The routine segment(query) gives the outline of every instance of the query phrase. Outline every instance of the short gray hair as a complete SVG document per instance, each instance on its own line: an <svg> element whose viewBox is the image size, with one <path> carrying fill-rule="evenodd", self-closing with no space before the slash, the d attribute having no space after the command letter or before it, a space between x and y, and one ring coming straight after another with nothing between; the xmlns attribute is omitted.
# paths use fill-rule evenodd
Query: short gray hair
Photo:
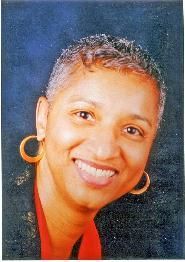
<svg viewBox="0 0 185 262"><path fill-rule="evenodd" d="M157 81L160 92L159 115L159 123L163 113L166 95L166 87L162 78L160 70L158 66L145 50L144 51L141 47L136 45L134 41L129 41L126 39L103 34L99 34L97 35L91 36L83 38L76 42L67 49L63 50L60 56L56 62L54 66L53 70L50 76L48 84L46 90L46 96L49 102L51 102L54 96L59 89L64 87L66 82L70 77L75 72L79 65L82 65L90 71L92 71L93 66L97 67L99 66L110 69L122 71L127 69L143 74L147 74Z"/></svg>

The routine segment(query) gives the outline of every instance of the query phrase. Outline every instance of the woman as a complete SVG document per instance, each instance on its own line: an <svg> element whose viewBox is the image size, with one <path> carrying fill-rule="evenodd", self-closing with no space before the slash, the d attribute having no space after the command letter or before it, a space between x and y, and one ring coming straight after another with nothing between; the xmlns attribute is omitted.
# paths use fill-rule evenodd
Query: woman
<svg viewBox="0 0 185 262"><path fill-rule="evenodd" d="M82 39L68 49L63 51L55 66L50 78L45 97L40 97L37 104L36 119L37 135L28 137L22 141L20 148L21 156L28 162L36 163L36 176L34 189L35 203L41 246L41 259L68 259L73 256L74 247L81 241L78 254L78 259L101 259L101 245L93 219L101 208L129 192L135 194L143 193L149 186L149 175L144 171L151 147L157 131L164 107L165 95L165 87L160 75L160 72L153 60L139 47L125 39L102 35L96 35ZM38 156L34 157L28 156L25 152L24 147L26 142L35 136L40 143ZM134 189L142 177L146 176L146 185L140 190Z"/></svg>

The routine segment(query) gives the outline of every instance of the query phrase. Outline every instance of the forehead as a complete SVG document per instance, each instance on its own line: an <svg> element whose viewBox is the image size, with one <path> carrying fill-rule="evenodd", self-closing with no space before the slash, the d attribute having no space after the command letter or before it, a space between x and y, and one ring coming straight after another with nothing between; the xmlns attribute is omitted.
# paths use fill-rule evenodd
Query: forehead
<svg viewBox="0 0 185 262"><path fill-rule="evenodd" d="M81 93L83 91L84 96L87 92L90 96L90 93L103 93L108 95L110 93L115 96L119 97L123 93L128 93L128 95L131 93L139 95L145 93L150 93L153 95L159 96L159 90L158 86L157 81L150 76L146 74L142 74L131 70L117 71L110 69L104 69L100 68L100 69L95 68L93 71L89 71L85 68L80 68L71 75L69 76L63 87L58 89L63 93Z"/></svg>

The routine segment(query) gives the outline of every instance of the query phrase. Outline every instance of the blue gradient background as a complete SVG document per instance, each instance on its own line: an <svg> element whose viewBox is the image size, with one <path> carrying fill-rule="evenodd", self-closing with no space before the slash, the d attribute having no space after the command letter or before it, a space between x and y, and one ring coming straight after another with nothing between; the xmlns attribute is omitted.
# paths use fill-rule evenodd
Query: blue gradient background
<svg viewBox="0 0 185 262"><path fill-rule="evenodd" d="M2 1L2 156L3 178L3 232L5 239L9 233L8 229L12 216L10 208L11 196L6 189L10 179L15 178L24 170L26 165L20 158L18 150L19 144L23 137L35 132L35 107L38 97L43 93L53 66L62 49L67 47L73 41L82 37L98 33L104 33L126 37L130 40L134 40L144 48L148 50L154 59L160 64L168 90L168 94L164 117L147 169L150 174L152 183L150 191L140 196L128 195L104 208L97 216L96 221L101 236L104 253L104 259L153 258L184 258L183 251L183 121L183 24L182 1L161 1L155 2L145 1L57 1Z"/></svg>

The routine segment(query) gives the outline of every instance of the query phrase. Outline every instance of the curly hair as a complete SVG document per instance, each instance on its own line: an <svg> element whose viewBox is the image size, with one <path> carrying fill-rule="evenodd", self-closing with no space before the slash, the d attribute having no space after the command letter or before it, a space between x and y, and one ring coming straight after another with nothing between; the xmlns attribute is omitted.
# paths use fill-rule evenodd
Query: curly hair
<svg viewBox="0 0 185 262"><path fill-rule="evenodd" d="M87 70L92 71L97 67L101 67L119 71L130 70L137 72L141 74L146 74L157 81L157 84L160 91L159 116L159 123L163 113L166 95L166 87L162 78L160 70L158 66L155 62L146 51L144 51L141 47L136 45L134 41L129 41L126 39L103 34L98 34L96 35L83 38L76 42L67 49L63 50L55 65L51 74L49 80L46 90L46 96L49 102L51 102L54 96L59 89L64 87L66 82L70 77L76 71L79 66L84 66Z"/></svg>

